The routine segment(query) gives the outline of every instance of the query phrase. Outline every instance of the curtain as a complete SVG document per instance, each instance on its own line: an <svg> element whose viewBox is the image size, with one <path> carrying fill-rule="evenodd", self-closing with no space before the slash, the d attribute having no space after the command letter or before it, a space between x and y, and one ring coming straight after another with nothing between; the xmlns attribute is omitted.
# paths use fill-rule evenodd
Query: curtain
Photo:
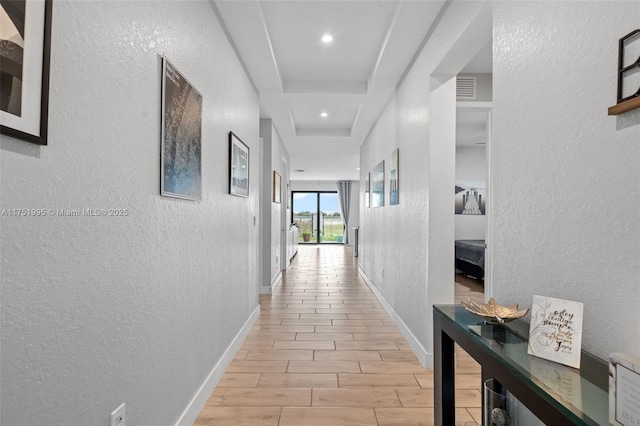
<svg viewBox="0 0 640 426"><path fill-rule="evenodd" d="M349 217L351 194L351 181L337 181L337 189L339 204L340 214L342 218L344 225L344 234L343 243L348 245L349 239Z"/></svg>

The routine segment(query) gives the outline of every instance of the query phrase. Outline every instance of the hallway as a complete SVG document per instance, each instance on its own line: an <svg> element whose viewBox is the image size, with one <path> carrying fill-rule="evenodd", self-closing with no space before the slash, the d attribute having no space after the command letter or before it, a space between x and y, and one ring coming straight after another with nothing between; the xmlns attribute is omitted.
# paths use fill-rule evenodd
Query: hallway
<svg viewBox="0 0 640 426"><path fill-rule="evenodd" d="M261 316L199 415L196 425L310 425L433 425L433 373L422 367L407 343L357 271L357 261L350 246L301 246L275 294L261 297ZM467 354L457 351L457 423L461 425L466 421L480 421L479 367Z"/></svg>

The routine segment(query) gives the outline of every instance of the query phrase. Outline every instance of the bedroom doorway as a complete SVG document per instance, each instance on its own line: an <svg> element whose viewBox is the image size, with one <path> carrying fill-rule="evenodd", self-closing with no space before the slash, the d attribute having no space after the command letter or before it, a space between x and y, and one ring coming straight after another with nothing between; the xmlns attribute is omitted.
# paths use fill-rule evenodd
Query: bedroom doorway
<svg viewBox="0 0 640 426"><path fill-rule="evenodd" d="M455 221L455 255L454 293L456 302L470 298L483 303L491 296L490 279L489 247L490 183L489 164L492 110L492 40L490 40L457 76L456 99L456 122Z"/></svg>

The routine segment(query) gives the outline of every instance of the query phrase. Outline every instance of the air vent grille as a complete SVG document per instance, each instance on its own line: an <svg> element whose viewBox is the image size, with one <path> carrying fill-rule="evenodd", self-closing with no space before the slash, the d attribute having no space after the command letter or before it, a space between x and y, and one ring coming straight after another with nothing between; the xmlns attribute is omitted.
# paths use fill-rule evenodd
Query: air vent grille
<svg viewBox="0 0 640 426"><path fill-rule="evenodd" d="M458 76L457 79L456 94L457 98L470 99L476 99L476 77L472 76Z"/></svg>
<svg viewBox="0 0 640 426"><path fill-rule="evenodd" d="M305 172L305 170L303 169L296 169L293 171L301 173Z"/></svg>

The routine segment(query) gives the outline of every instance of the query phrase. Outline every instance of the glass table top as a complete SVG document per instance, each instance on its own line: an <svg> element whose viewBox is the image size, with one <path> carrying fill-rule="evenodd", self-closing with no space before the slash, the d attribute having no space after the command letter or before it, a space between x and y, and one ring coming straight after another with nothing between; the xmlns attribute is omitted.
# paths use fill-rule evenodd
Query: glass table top
<svg viewBox="0 0 640 426"><path fill-rule="evenodd" d="M529 323L521 319L501 324L489 324L480 317L468 311L462 305L438 305L433 308L450 320L457 327L464 331L472 341L503 364L506 368L539 393L545 393L550 396L549 401L562 411L577 424L589 424L608 425L608 363L584 351L581 354L581 369L576 369L529 355L527 351L529 330Z"/></svg>

